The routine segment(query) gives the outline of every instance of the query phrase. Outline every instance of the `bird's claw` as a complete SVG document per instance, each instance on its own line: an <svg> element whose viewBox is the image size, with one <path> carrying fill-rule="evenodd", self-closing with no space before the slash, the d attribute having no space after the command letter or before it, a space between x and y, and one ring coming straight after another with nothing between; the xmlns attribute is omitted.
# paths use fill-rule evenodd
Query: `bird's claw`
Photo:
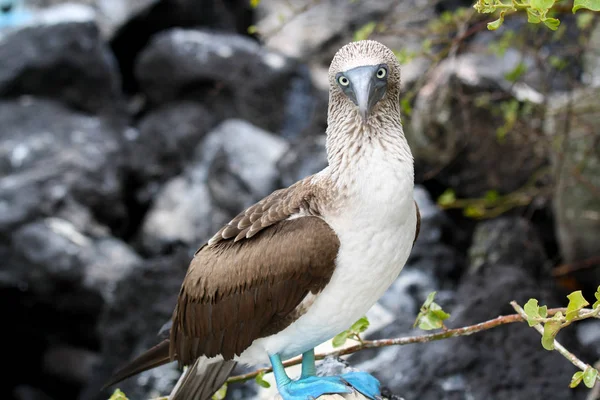
<svg viewBox="0 0 600 400"><path fill-rule="evenodd" d="M325 377L309 376L311 377L304 378L284 384L278 387L279 392L283 400L313 400L325 394L347 394L352 392L351 387L346 384L340 377L332 376Z"/></svg>
<svg viewBox="0 0 600 400"><path fill-rule="evenodd" d="M340 376L340 378L355 390L363 395L368 398L374 400L378 400L383 399L381 396L380 385L379 381L370 374L363 372L350 372Z"/></svg>

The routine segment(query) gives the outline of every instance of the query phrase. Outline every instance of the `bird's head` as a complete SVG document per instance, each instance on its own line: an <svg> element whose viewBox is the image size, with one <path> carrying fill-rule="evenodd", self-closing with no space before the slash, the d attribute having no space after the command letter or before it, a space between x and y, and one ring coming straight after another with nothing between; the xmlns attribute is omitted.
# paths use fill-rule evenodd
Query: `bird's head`
<svg viewBox="0 0 600 400"><path fill-rule="evenodd" d="M334 57L329 69L330 95L332 101L336 103L347 102L362 118L363 123L367 123L370 117L375 114L381 103L398 103L400 90L400 65L394 53L386 46L378 42L370 40L364 40L347 44L338 51Z"/></svg>

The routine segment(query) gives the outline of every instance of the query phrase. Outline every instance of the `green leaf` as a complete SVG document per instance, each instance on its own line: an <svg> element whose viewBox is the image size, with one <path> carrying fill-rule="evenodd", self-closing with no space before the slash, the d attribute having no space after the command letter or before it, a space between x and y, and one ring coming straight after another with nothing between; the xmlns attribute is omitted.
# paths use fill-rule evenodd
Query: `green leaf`
<svg viewBox="0 0 600 400"><path fill-rule="evenodd" d="M586 386L591 389L595 384L598 375L598 371L594 368L588 366L584 372L583 375L583 381Z"/></svg>
<svg viewBox="0 0 600 400"><path fill-rule="evenodd" d="M448 206L452 204L456 201L456 195L453 189L448 188L441 194L437 201L438 205L443 206Z"/></svg>
<svg viewBox="0 0 600 400"><path fill-rule="evenodd" d="M600 307L600 286L599 286L595 294L595 297L597 301L594 303L592 307L595 309L595 308Z"/></svg>
<svg viewBox="0 0 600 400"><path fill-rule="evenodd" d="M504 20L504 12L500 12L500 17L496 20L489 23L487 25L488 30L495 30L499 28L502 24Z"/></svg>
<svg viewBox="0 0 600 400"><path fill-rule="evenodd" d="M337 335L332 339L332 343L333 347L339 347L343 345L344 345L350 334L350 332L346 330Z"/></svg>
<svg viewBox="0 0 600 400"><path fill-rule="evenodd" d="M214 393L211 399L214 400L223 400L226 398L227 390L227 383L224 383L215 394Z"/></svg>
<svg viewBox="0 0 600 400"><path fill-rule="evenodd" d="M523 308L528 318L527 321L530 327L531 327L540 323L534 319L542 318L539 311L538 300L532 298L525 304Z"/></svg>
<svg viewBox="0 0 600 400"><path fill-rule="evenodd" d="M498 191L494 190L488 190L485 194L485 200L492 203L498 200L499 196L499 195Z"/></svg>
<svg viewBox="0 0 600 400"><path fill-rule="evenodd" d="M542 306L538 308L539 314L542 318L546 318L547 316L547 306Z"/></svg>
<svg viewBox="0 0 600 400"><path fill-rule="evenodd" d="M567 296L569 300L566 313L566 321L570 321L579 315L579 310L590 304L585 300L582 294L581 290L572 293Z"/></svg>
<svg viewBox="0 0 600 400"><path fill-rule="evenodd" d="M546 26L552 30L557 30L560 24L560 22L558 19L554 18L547 18L542 21Z"/></svg>
<svg viewBox="0 0 600 400"><path fill-rule="evenodd" d="M591 24L594 18L594 14L589 12L582 12L577 14L576 23L578 28L582 30L587 29Z"/></svg>
<svg viewBox="0 0 600 400"><path fill-rule="evenodd" d="M421 329L428 330L440 329L444 326L443 321L449 318L450 314L446 313L434 300L436 293L435 291L429 294L422 306L413 326L417 326Z"/></svg>
<svg viewBox="0 0 600 400"><path fill-rule="evenodd" d="M578 371L573 374L571 381L569 385L570 388L574 388L578 386L582 380L583 376L583 371Z"/></svg>
<svg viewBox="0 0 600 400"><path fill-rule="evenodd" d="M582 8L587 9L594 11L600 11L600 0L575 0L574 3L572 10L573 13Z"/></svg>
<svg viewBox="0 0 600 400"><path fill-rule="evenodd" d="M117 388L110 397L109 400L128 400L124 392Z"/></svg>
<svg viewBox="0 0 600 400"><path fill-rule="evenodd" d="M515 67L514 69L508 72L504 75L505 79L509 81L510 82L515 82L520 78L527 72L527 67L525 63L521 62L519 62Z"/></svg>
<svg viewBox="0 0 600 400"><path fill-rule="evenodd" d="M250 25L247 29L247 33L251 35L257 33L258 31L258 29L256 25Z"/></svg>
<svg viewBox="0 0 600 400"><path fill-rule="evenodd" d="M555 0L530 0L530 4L532 8L544 11L550 9L553 5L555 2Z"/></svg>
<svg viewBox="0 0 600 400"><path fill-rule="evenodd" d="M356 321L350 328L351 333L358 334L363 332L368 328L370 323L366 316L365 316Z"/></svg>
<svg viewBox="0 0 600 400"><path fill-rule="evenodd" d="M541 20L539 16L533 9L529 8L527 10L528 22L536 24L541 22Z"/></svg>
<svg viewBox="0 0 600 400"><path fill-rule="evenodd" d="M255 382L262 387L266 388L270 388L270 383L264 380L264 376L265 374L264 372L260 372L255 378Z"/></svg>
<svg viewBox="0 0 600 400"><path fill-rule="evenodd" d="M480 218L484 216L485 214L485 210L482 206L476 205L467 205L463 210L463 215L470 218Z"/></svg>
<svg viewBox="0 0 600 400"><path fill-rule="evenodd" d="M542 346L547 350L554 350L554 340L561 327L561 321L552 319L554 320L549 321L544 324L544 327L542 339Z"/></svg>
<svg viewBox="0 0 600 400"><path fill-rule="evenodd" d="M373 32L376 26L376 22L372 21L359 28L354 34L354 41L358 41L368 39L368 38Z"/></svg>
<svg viewBox="0 0 600 400"><path fill-rule="evenodd" d="M251 8L255 8L259 5L260 1L261 0L250 0L250 4Z"/></svg>

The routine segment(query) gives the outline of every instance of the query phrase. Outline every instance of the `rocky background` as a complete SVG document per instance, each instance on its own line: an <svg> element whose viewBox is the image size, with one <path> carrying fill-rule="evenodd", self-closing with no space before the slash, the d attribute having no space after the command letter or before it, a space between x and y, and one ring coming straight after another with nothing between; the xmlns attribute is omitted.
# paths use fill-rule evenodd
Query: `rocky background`
<svg viewBox="0 0 600 400"><path fill-rule="evenodd" d="M355 38L370 36L393 47L404 64L404 126L416 159L416 197L423 217L421 233L407 267L369 316L373 325L367 336L380 338L422 333L411 326L428 292L438 291L437 301L453 315L446 325L456 328L513 312L508 301L535 298L550 306L565 306L568 292L582 288L588 299L600 282L600 108L600 30L597 17L577 18L565 12L559 33L528 25L522 16L509 17L499 32L485 30L486 17L475 15L468 1L384 0L263 1L254 9L248 0L89 0L67 3L57 0L0 0L0 301L4 366L0 376L0 392L10 400L105 400L111 393L99 389L114 369L156 342L160 328L169 318L187 265L196 248L235 213L273 190L321 169L325 164L324 136L327 98L326 69L336 49ZM389 392L408 400L453 399L586 399L587 390L567 388L575 367L558 355L542 349L538 334L521 323L466 337L425 344L365 351L348 358L352 366L375 373ZM167 394L180 373L172 364L133 378L119 386L134 400ZM560 333L559 339L587 363L600 359L600 320L578 323ZM269 398L254 382L230 387L229 399Z"/></svg>

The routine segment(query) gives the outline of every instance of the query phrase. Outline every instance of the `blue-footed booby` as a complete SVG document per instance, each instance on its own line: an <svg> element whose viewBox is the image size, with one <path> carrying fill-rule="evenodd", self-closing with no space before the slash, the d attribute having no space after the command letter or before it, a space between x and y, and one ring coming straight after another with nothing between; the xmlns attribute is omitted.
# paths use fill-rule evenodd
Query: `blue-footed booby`
<svg viewBox="0 0 600 400"><path fill-rule="evenodd" d="M334 377L315 377L314 347L334 337L364 315L394 281L406 263L419 231L419 210L413 198L414 176L412 155L403 132L400 109L400 65L393 52L379 42L367 40L347 44L335 54L329 69L329 100L326 144L328 167L290 186L276 191L237 215L196 252L183 282L172 318L170 337L145 353L116 373L109 384L176 359L183 366L189 366L169 398L207 400L225 381L237 363L253 365L271 362L279 392L284 400L305 400L331 393L349 393L353 389L372 399L380 397L379 381L367 373L357 372ZM290 380L281 361L302 354L302 372L299 380Z"/></svg>

